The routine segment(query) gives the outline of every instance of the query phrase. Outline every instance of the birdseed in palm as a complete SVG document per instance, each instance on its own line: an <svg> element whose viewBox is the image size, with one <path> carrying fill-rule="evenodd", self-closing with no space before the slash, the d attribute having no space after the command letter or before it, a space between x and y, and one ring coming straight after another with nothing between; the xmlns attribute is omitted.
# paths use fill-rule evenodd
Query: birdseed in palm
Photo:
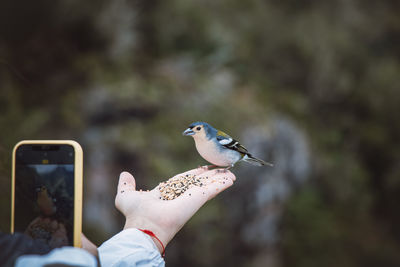
<svg viewBox="0 0 400 267"><path fill-rule="evenodd" d="M193 186L197 186L201 187L205 186L205 179L208 179L208 177L199 177L195 175L191 174L187 174L185 175L177 176L159 184L158 188L161 194L161 200L172 200L178 197L189 189L193 187Z"/></svg>

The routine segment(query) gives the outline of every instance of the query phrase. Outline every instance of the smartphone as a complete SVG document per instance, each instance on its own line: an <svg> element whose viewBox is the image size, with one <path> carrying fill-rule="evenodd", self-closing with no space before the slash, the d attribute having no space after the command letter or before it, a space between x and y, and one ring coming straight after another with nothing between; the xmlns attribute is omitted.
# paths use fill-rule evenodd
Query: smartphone
<svg viewBox="0 0 400 267"><path fill-rule="evenodd" d="M41 240L53 248L65 246L81 247L82 211L82 188L83 154L81 146L77 142L70 140L38 140L32 141L28 140L19 142L14 148L13 152L12 167L11 233L21 232L35 239Z"/></svg>

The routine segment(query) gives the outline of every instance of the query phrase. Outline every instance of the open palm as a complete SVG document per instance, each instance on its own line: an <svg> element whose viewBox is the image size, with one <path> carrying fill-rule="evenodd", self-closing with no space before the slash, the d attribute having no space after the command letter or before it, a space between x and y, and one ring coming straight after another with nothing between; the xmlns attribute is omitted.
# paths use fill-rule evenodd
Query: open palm
<svg viewBox="0 0 400 267"><path fill-rule="evenodd" d="M208 170L207 168L199 167L176 176L195 175L200 178L208 177L207 182L203 187L194 186L175 199L171 200L162 200L160 192L157 187L150 191L137 191L134 177L129 172L122 172L120 176L117 195L115 201L115 206L126 216L126 221L124 229L133 228L150 230L160 239L165 246L204 203L216 196L219 193L231 186L236 179L233 173L227 171L215 170Z"/></svg>

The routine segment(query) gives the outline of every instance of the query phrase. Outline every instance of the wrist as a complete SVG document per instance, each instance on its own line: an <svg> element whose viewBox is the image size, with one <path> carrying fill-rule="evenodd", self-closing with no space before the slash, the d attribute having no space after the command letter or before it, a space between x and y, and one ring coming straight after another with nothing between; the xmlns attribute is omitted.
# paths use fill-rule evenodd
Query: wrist
<svg viewBox="0 0 400 267"><path fill-rule="evenodd" d="M127 219L125 223L124 230L134 228L139 230L143 232L149 236L151 240L152 240L162 256L165 251L165 248L167 244L166 240L156 226L149 222L135 220L131 220ZM145 231L146 230L154 234L154 236Z"/></svg>
<svg viewBox="0 0 400 267"><path fill-rule="evenodd" d="M165 247L163 243L151 230L145 229L137 229L139 230L146 234L151 238L158 249L162 257L165 257Z"/></svg>

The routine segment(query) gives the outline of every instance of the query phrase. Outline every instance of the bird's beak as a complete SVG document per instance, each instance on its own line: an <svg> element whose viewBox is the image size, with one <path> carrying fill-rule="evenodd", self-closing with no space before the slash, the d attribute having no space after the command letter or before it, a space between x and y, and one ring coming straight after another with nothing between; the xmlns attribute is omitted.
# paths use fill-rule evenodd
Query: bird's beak
<svg viewBox="0 0 400 267"><path fill-rule="evenodd" d="M190 128L188 128L181 134L185 136L190 136L195 134L193 130Z"/></svg>

